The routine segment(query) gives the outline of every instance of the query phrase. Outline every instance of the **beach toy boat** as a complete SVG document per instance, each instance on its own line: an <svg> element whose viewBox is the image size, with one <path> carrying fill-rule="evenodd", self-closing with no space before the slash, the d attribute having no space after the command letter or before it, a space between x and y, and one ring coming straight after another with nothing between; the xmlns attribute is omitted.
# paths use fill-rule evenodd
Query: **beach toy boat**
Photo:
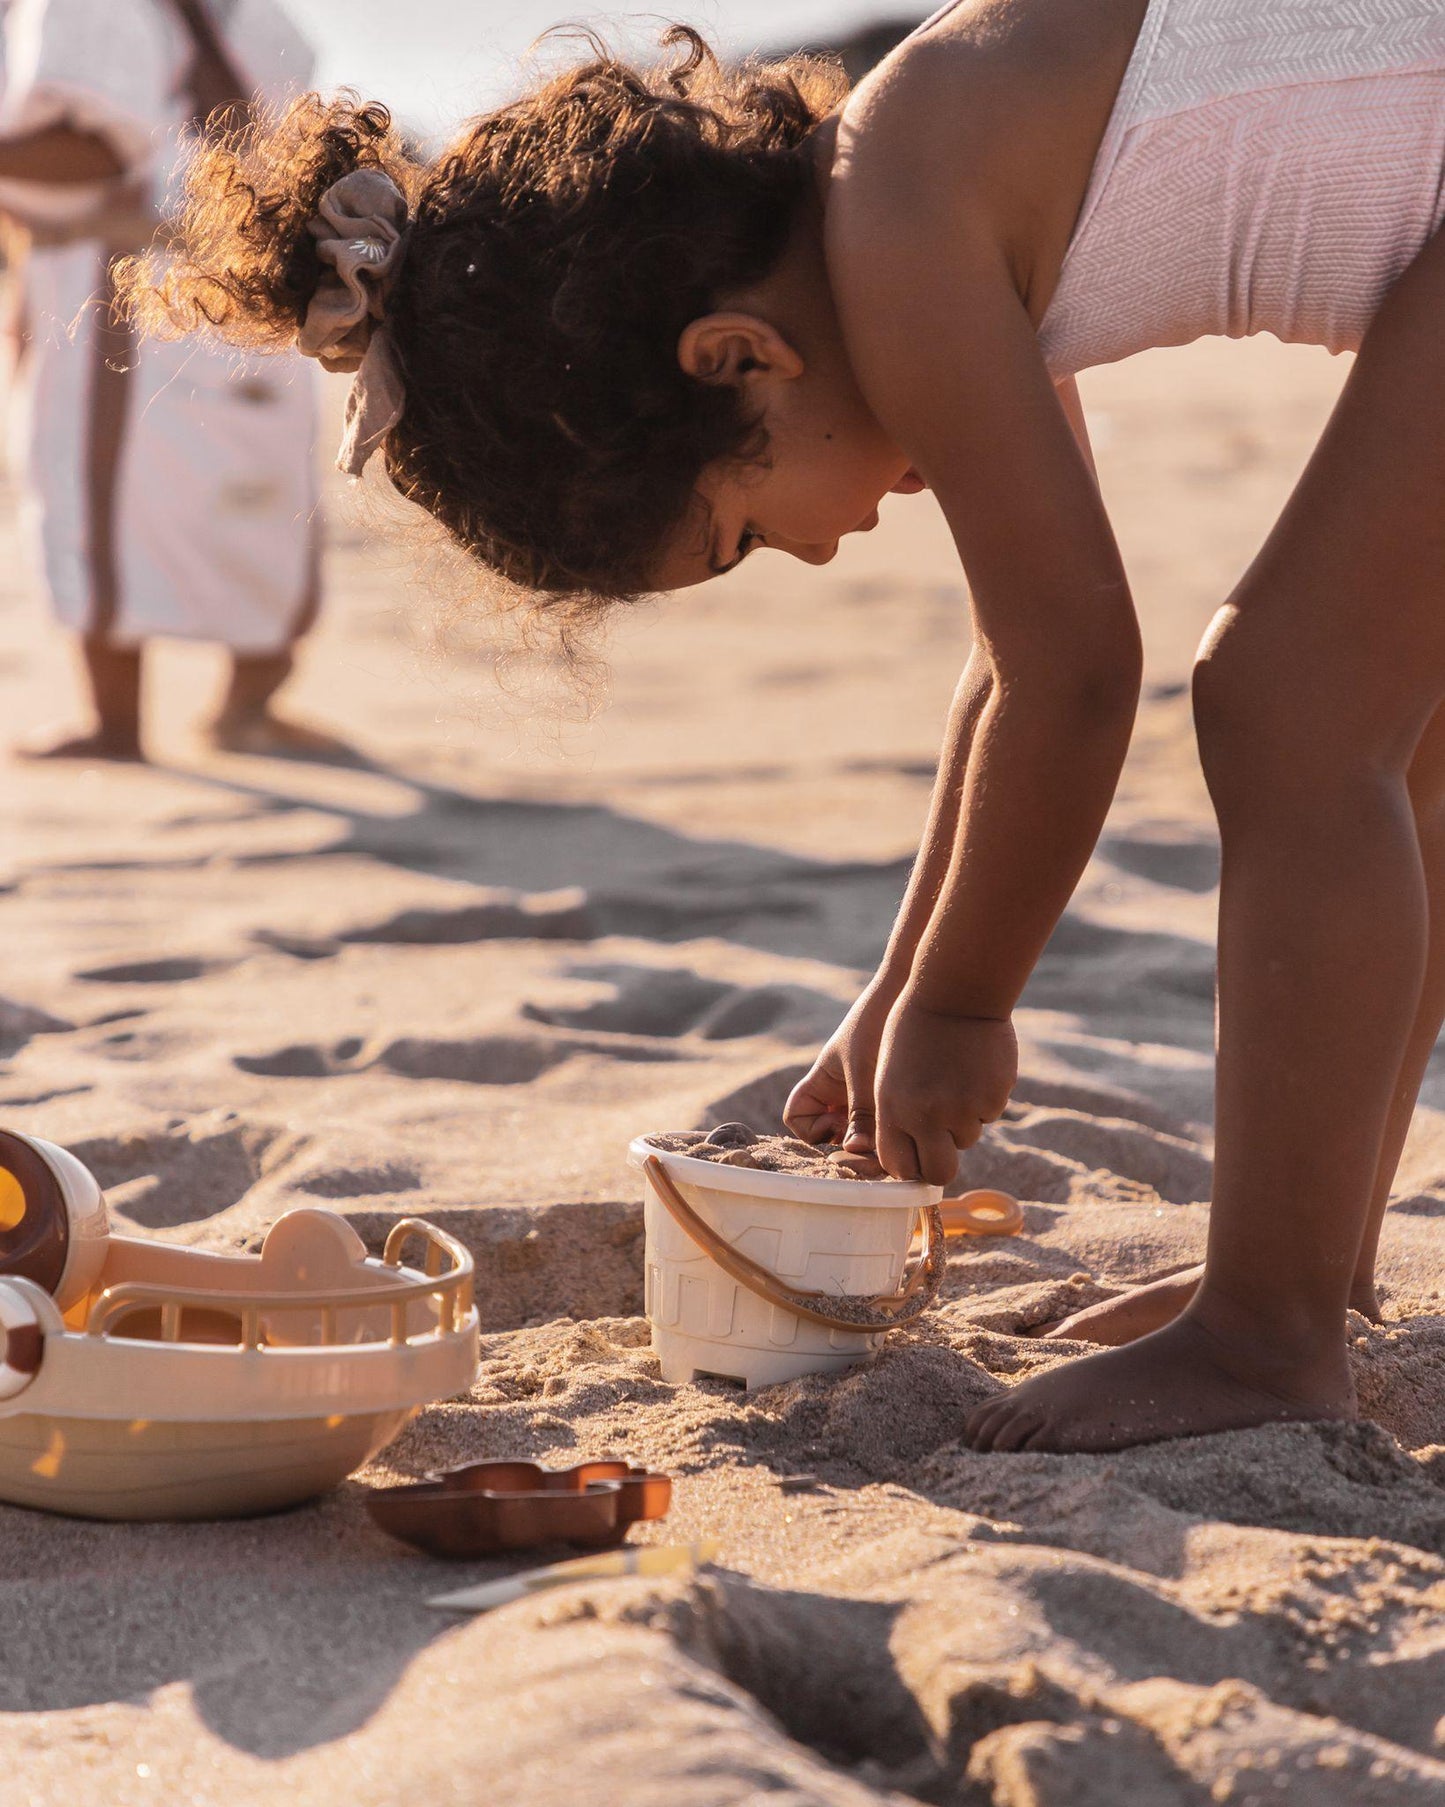
<svg viewBox="0 0 1445 1807"><path fill-rule="evenodd" d="M262 1513L298 1504L332 1487L390 1442L422 1404L467 1391L476 1371L479 1330L472 1298L473 1259L457 1240L419 1218L399 1220L376 1259L341 1216L315 1207L291 1211L270 1227L258 1256L226 1255L109 1235L101 1188L80 1161L56 1145L0 1130L0 1501L104 1519L199 1519ZM421 1268L404 1265L401 1256L415 1242L425 1249Z"/></svg>

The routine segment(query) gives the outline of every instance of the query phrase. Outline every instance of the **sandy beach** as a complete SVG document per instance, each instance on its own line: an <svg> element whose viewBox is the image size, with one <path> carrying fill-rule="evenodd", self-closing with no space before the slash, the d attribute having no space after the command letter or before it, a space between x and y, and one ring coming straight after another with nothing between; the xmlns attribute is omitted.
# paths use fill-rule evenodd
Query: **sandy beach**
<svg viewBox="0 0 1445 1807"><path fill-rule="evenodd" d="M1192 743L1187 688L1191 650L1284 498L1345 371L1341 361L1260 341L1157 354L1083 378L1102 475L1145 624L1148 682L1130 765L1097 855L1024 1000L1022 1080L1008 1114L962 1162L959 1185L1002 1185L1026 1202L1024 1232L956 1247L937 1309L850 1375L757 1392L661 1382L642 1315L642 1189L625 1151L633 1135L743 1120L765 1128L881 949L921 823L945 707L968 645L962 577L932 501L900 498L825 571L774 556L617 626L609 704L591 723L533 711L559 674L524 670L496 688L497 630L446 615L407 575L406 549L372 540L339 478L329 494L328 608L294 694L297 706L363 750L352 771L207 754L194 732L220 668L208 650L165 650L151 768L5 766L0 812L0 1123L73 1146L105 1184L119 1226L184 1244L249 1249L283 1210L324 1203L377 1245L391 1218L425 1214L476 1252L484 1359L472 1395L428 1408L381 1459L323 1501L272 1520L157 1526L96 1525L0 1506L0 1805L626 1804L630 1807L1124 1807L1423 1807L1445 1796L1445 1064L1431 1075L1384 1234L1385 1323L1351 1322L1362 1422L1282 1426L1097 1457L971 1454L956 1439L967 1407L1068 1354L1028 1328L1201 1256L1209 1198L1215 842ZM442 1565L388 1540L365 1516L367 1488L488 1455L562 1461L627 1453L676 1477L674 1514L640 1539L719 1538L720 1566L688 1582L595 1582L461 1622L427 1609L428 1593L509 1572L503 1564ZM7 740L65 715L76 693L20 555L14 489L0 492L0 719Z"/></svg>

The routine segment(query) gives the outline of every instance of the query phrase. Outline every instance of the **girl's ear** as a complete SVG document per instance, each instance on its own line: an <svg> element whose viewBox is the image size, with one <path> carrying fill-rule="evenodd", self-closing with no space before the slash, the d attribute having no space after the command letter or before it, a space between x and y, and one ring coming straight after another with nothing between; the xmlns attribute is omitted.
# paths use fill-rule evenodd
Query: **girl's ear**
<svg viewBox="0 0 1445 1807"><path fill-rule="evenodd" d="M677 354L683 372L705 383L741 384L753 377L766 376L787 381L802 375L804 367L800 354L768 323L750 314L732 312L707 314L687 324L679 338Z"/></svg>

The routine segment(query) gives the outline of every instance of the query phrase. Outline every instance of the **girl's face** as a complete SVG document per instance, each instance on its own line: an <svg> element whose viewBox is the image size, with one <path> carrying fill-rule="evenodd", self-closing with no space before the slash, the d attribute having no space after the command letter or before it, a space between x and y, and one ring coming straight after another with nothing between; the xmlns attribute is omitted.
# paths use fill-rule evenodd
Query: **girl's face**
<svg viewBox="0 0 1445 1807"><path fill-rule="evenodd" d="M888 492L913 493L926 487L903 453L888 439L867 407L846 365L814 356L808 363L768 325L748 315L714 315L692 324L683 335L678 354L684 368L704 381L730 381L742 388L746 404L767 433L767 449L763 463L720 462L705 470L697 489L697 507L677 535L658 572L659 589L688 587L731 569L750 553L767 548L784 552L811 564L825 564L835 556L843 536L876 526L880 499Z"/></svg>

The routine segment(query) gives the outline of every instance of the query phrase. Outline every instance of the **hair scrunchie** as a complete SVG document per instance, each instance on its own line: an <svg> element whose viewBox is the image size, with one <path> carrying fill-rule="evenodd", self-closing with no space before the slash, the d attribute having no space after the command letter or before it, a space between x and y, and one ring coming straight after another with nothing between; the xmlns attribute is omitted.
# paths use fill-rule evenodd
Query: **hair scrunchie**
<svg viewBox="0 0 1445 1807"><path fill-rule="evenodd" d="M324 271L307 310L298 335L298 349L331 372L354 372L337 464L348 475L359 476L371 454L400 419L405 407L405 383L385 326L386 305L405 256L408 234L407 203L397 184L379 168L363 168L342 177L324 192L309 226Z"/></svg>

